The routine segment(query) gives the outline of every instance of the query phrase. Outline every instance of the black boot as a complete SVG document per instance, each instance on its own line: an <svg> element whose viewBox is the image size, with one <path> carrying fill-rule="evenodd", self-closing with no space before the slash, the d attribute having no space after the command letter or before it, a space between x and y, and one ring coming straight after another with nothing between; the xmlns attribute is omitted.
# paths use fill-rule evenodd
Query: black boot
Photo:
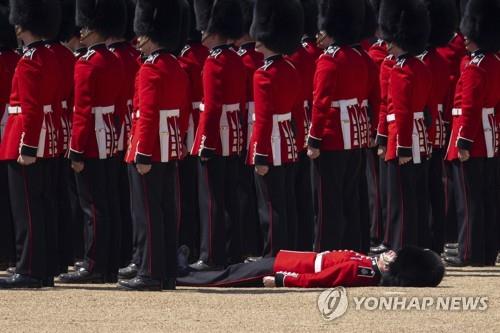
<svg viewBox="0 0 500 333"><path fill-rule="evenodd" d="M162 291L162 282L158 280L147 277L142 276L138 276L134 278L129 280L119 280L118 283L119 287L126 290L145 291Z"/></svg>
<svg viewBox="0 0 500 333"><path fill-rule="evenodd" d="M15 274L11 276L0 280L0 289L9 289L38 288L42 288L43 283L42 279L40 279L26 275L19 274Z"/></svg>

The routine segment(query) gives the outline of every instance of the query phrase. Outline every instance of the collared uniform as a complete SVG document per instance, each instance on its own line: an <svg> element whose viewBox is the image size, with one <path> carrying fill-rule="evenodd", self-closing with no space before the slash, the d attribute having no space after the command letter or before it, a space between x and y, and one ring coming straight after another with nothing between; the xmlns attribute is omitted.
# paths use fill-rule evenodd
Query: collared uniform
<svg viewBox="0 0 500 333"><path fill-rule="evenodd" d="M403 55L398 58L390 73L387 98L387 113L386 118L388 139L387 144L386 161L388 161L388 186L389 190L388 211L388 219L386 229L386 237L384 242L394 249L398 249L406 245L417 245L419 241L419 223L427 223L428 219L427 210L423 211L419 206L419 201L423 201L428 206L427 198L418 196L426 194L423 189L421 194L419 185L424 182L426 188L427 184L422 177L424 167L421 163L426 160L429 154L428 147L427 131L424 120L424 110L428 102L431 86L431 79L429 70L421 60L413 56ZM398 157L413 157L408 163L400 166L398 161Z"/></svg>
<svg viewBox="0 0 500 333"><path fill-rule="evenodd" d="M197 172L198 160L197 156L189 155L185 159L179 162L179 169L181 192L181 199L182 203L181 210L181 223L179 233L179 244L185 244L191 249L191 253L196 257L199 253L199 238L200 240L199 226L200 222L198 209L193 209L193 207L198 207L198 177ZM188 118L188 128L185 137L185 143L189 152L191 151L200 116L200 107L203 95L202 71L204 63L209 54L208 49L199 42L188 41L188 43L182 50L178 58L179 64L186 72L188 76L190 85L190 97L192 105Z"/></svg>
<svg viewBox="0 0 500 333"><path fill-rule="evenodd" d="M308 142L309 146L322 150L319 158L315 160L315 166L318 170L316 184L318 199L318 220L315 241L315 251L347 247L358 249L360 245L359 180L361 176L361 160L362 148L366 146L363 137L366 133L367 122L361 109L358 99L365 94L368 78L368 70L366 62L362 55L349 46L341 46L331 45L318 60L314 83L314 96L311 127Z"/></svg>
<svg viewBox="0 0 500 333"><path fill-rule="evenodd" d="M388 55L386 43L381 39L379 39L374 43L373 43L368 51L368 53L373 61L376 63L379 68L381 68L382 63L386 58Z"/></svg>
<svg viewBox="0 0 500 333"><path fill-rule="evenodd" d="M164 50L152 53L141 67L138 74L138 110L133 122L133 129L126 160L129 164L129 174L131 190L131 206L132 216L140 234L144 235L146 241L142 244L139 275L159 280L176 277L176 260L177 238L180 214L180 191L177 161L182 158L183 148L183 137L187 127L187 118L189 114L189 102L188 93L189 89L188 76L180 66L176 58ZM136 168L136 164L152 165L151 170L145 175L140 175Z"/></svg>
<svg viewBox="0 0 500 333"><path fill-rule="evenodd" d="M117 176L114 159L117 153L118 131L115 125L115 109L120 99L120 91L123 74L121 65L103 43L88 47L88 52L76 62L74 75L75 91L73 122L72 133L69 150L69 158L74 162L85 162L85 169L76 175L78 193L85 220L86 234L89 240L86 245L85 258L89 266L89 271L103 274L112 281L117 272L108 264L108 260L113 254L112 244L109 243L110 235L115 225L122 224L114 212L114 204L108 198L117 198Z"/></svg>
<svg viewBox="0 0 500 333"><path fill-rule="evenodd" d="M500 57L495 53L478 51L471 55L471 59L464 67L456 89L455 106L452 112L453 118L451 136L446 159L452 162L452 171L458 222L459 258L468 263L484 265L494 265L498 242L497 236L498 218L495 214L496 198L494 183L495 157L498 153L498 138L496 134L496 126L495 111L500 105ZM458 158L459 148L470 152L470 159L465 162L460 162Z"/></svg>
<svg viewBox="0 0 500 333"><path fill-rule="evenodd" d="M239 159L244 147L243 130L241 120L241 116L246 104L245 69L240 57L232 49L229 45L222 45L212 49L203 67L203 103L200 108L201 114L191 153L202 158L208 158L207 162L200 159L198 172L199 182L200 230L201 234L200 255L200 260L213 264L224 265L229 254L229 260L239 261L242 253L230 253L226 255L226 225L229 229L229 245L233 242L240 243L239 232L240 228L238 206L237 185L239 166Z"/></svg>
<svg viewBox="0 0 500 333"><path fill-rule="evenodd" d="M272 256L282 249L288 248L293 245L289 243L297 227L297 218L295 188L295 165L298 159L298 148L303 146L303 127L296 124L303 124L303 100L298 82L300 77L295 67L280 54L266 59L264 65L254 73L255 122L249 148L249 165L269 165L269 171L265 176L255 175L259 216L263 238L263 256Z"/></svg>
<svg viewBox="0 0 500 333"><path fill-rule="evenodd" d="M302 40L302 45L307 52L312 56L314 60L316 60L323 54L324 50L317 46L316 39L317 38L311 37L304 37Z"/></svg>

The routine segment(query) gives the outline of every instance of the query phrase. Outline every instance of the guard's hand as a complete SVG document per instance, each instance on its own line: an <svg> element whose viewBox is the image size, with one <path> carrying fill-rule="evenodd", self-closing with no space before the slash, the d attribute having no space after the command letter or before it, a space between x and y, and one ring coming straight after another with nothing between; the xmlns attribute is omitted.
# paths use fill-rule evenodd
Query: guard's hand
<svg viewBox="0 0 500 333"><path fill-rule="evenodd" d="M387 151L387 147L385 146L379 146L377 151L377 155L382 159L385 160L386 153Z"/></svg>
<svg viewBox="0 0 500 333"><path fill-rule="evenodd" d="M313 160L318 158L320 155L320 149L314 148L313 148L309 146L307 152L307 156L311 159Z"/></svg>
<svg viewBox="0 0 500 333"><path fill-rule="evenodd" d="M399 165L404 165L411 161L412 159L412 157L399 157Z"/></svg>
<svg viewBox="0 0 500 333"><path fill-rule="evenodd" d="M265 176L269 171L269 166L265 165L255 165L255 171L258 175L263 176Z"/></svg>
<svg viewBox="0 0 500 333"><path fill-rule="evenodd" d="M275 277L273 276L267 276L263 278L263 281L264 287L271 288L277 287L276 286L275 281Z"/></svg>
<svg viewBox="0 0 500 333"><path fill-rule="evenodd" d="M84 163L85 162L78 162L72 161L71 164L72 169L77 173L79 173L83 171L85 166Z"/></svg>
<svg viewBox="0 0 500 333"><path fill-rule="evenodd" d="M20 155L17 160L17 161L19 164L24 166L28 166L36 162L36 157L29 156L25 155Z"/></svg>
<svg viewBox="0 0 500 333"><path fill-rule="evenodd" d="M150 164L136 164L136 167L139 174L144 175L150 172L152 165Z"/></svg>
<svg viewBox="0 0 500 333"><path fill-rule="evenodd" d="M469 150L461 149L459 149L458 152L459 161L464 162L470 159L470 154Z"/></svg>

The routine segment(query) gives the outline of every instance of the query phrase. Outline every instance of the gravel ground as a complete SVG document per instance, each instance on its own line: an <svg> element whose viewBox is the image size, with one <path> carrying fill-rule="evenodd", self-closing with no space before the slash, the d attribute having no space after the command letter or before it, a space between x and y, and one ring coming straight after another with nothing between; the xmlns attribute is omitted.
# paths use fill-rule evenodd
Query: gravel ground
<svg viewBox="0 0 500 333"><path fill-rule="evenodd" d="M180 288L174 292L129 292L117 290L114 285L66 285L56 284L56 288L38 290L0 291L0 332L121 332L206 332L210 331L233 332L260 332L264 331L287 332L314 332L321 331L354 332L448 332L455 330L462 332L500 332L500 266L493 268L476 268L450 269L440 287L431 289L401 288L348 288L349 307L345 315L332 321L325 321L318 310L317 301L320 289L303 290L293 289L229 289L207 288ZM488 309L484 311L438 311L434 308L425 311L411 310L356 310L353 298L373 296L424 297L451 296L488 296Z"/></svg>

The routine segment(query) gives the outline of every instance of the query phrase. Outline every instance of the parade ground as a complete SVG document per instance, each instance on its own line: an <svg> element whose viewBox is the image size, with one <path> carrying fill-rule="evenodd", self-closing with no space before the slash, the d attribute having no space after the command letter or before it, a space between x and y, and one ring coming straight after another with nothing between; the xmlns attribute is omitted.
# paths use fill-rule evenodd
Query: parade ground
<svg viewBox="0 0 500 333"><path fill-rule="evenodd" d="M190 288L179 287L175 292L129 292L117 290L115 285L66 285L56 284L56 288L37 290L0 291L0 332L209 332L213 331L228 332L316 332L321 331L342 332L500 332L500 265L495 267L481 268L449 268L446 277L438 288L346 288L349 304L346 313L338 318L328 321L323 318L318 309L318 298L323 289L268 289L258 288L242 289ZM405 300L416 299L413 308L391 310L375 308L381 298ZM487 309L478 307L473 311L463 309L460 299L479 300L487 302ZM430 306L432 302L452 299L447 309ZM429 300L428 306L424 309L421 300ZM359 300L368 300L364 304ZM352 301L356 298L358 303Z"/></svg>

